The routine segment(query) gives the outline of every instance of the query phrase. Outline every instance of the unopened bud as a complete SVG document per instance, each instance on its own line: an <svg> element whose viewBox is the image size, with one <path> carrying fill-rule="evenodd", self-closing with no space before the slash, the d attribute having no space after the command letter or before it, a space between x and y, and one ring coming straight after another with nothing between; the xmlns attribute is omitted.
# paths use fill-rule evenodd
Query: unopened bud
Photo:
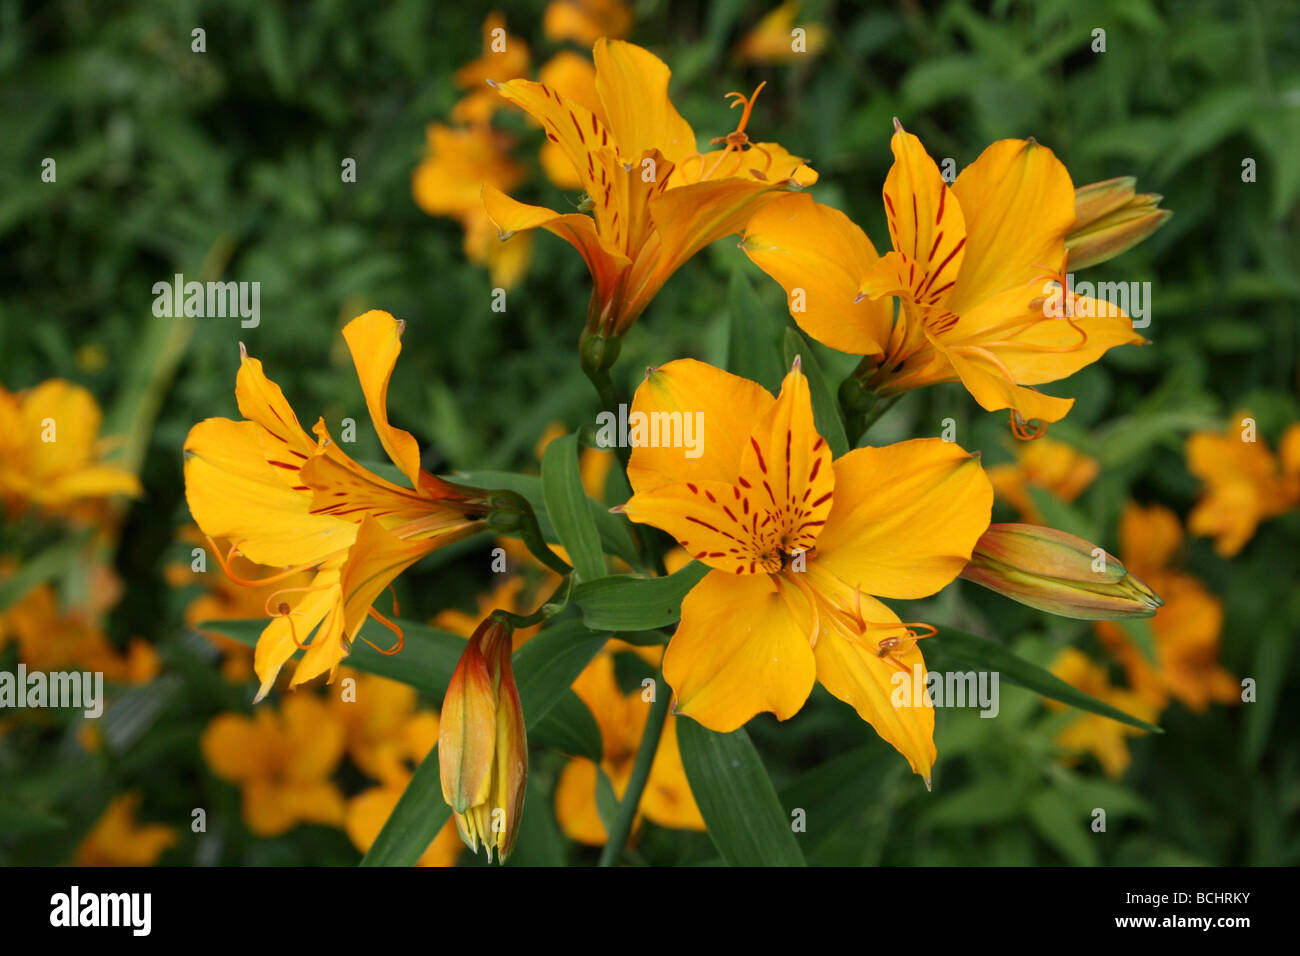
<svg viewBox="0 0 1300 956"><path fill-rule="evenodd" d="M475 853L482 842L490 860L495 849L499 863L511 852L522 813L528 765L526 735L521 705L512 672L512 628L489 618L482 622L471 637L448 686L441 713L438 746L443 797L452 808L461 838Z"/></svg>
<svg viewBox="0 0 1300 956"><path fill-rule="evenodd" d="M1082 538L1050 528L1025 524L992 524L975 546L971 559L960 576L1026 605L1055 615L1082 620L1112 620L1152 616L1163 602L1147 585L1126 570L1120 560Z"/></svg>
<svg viewBox="0 0 1300 956"><path fill-rule="evenodd" d="M1157 208L1162 196L1155 194L1139 194L1135 192L1136 180L1132 177L1121 177L1080 187L1075 193L1076 221L1066 237L1069 264L1072 269L1082 269L1114 258L1143 240L1159 228L1173 213Z"/></svg>

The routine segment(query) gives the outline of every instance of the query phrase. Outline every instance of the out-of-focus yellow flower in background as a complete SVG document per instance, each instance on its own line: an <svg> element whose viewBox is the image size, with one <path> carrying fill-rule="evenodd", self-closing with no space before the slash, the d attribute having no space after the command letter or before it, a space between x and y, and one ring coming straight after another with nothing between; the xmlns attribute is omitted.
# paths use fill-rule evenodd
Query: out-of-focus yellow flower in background
<svg viewBox="0 0 1300 956"><path fill-rule="evenodd" d="M1235 557L1250 539L1261 522L1288 512L1300 505L1300 424L1292 424L1284 433L1276 457L1255 431L1254 420L1248 413L1239 413L1225 433L1197 432L1188 437L1186 449L1189 470L1204 482L1203 496L1188 517L1188 529L1193 535L1215 537L1215 551L1224 558Z"/></svg>
<svg viewBox="0 0 1300 956"><path fill-rule="evenodd" d="M138 638L131 640L125 652L119 651L110 641L97 622L94 611L87 608L61 608L53 586L42 584L31 590L9 610L0 614L0 648L11 642L17 644L19 657L30 670L46 672L79 669L103 673L105 680L136 684L147 683L156 677L162 667L153 644Z"/></svg>
<svg viewBox="0 0 1300 956"><path fill-rule="evenodd" d="M1064 443L1048 437L1042 437L1034 441L1017 443L1015 448L1016 462L987 467L987 474L997 497L1018 511L1023 521L1035 524L1043 524L1043 519L1027 490L1031 487L1047 490L1063 502L1073 502L1095 479L1099 472L1099 464L1096 459Z"/></svg>
<svg viewBox="0 0 1300 956"><path fill-rule="evenodd" d="M164 851L177 842L176 828L160 824L138 824L136 817L144 795L136 790L116 796L76 850L75 864L79 866L153 866Z"/></svg>
<svg viewBox="0 0 1300 956"><path fill-rule="evenodd" d="M604 754L599 768L608 777L616 797L621 801L628 783L651 704L640 687L626 694L620 689L615 672L615 653L634 652L656 668L663 649L633 647L620 641L611 641L574 682L573 688L592 713L601 732ZM705 825L689 787L677 745L675 716L668 714L637 814L659 825L679 829L705 830ZM574 757L566 764L558 782L555 797L555 811L562 829L570 838L589 845L603 845L608 837L599 814L597 795L598 766L587 758ZM656 688L658 693L670 693L666 685Z"/></svg>
<svg viewBox="0 0 1300 956"><path fill-rule="evenodd" d="M114 441L100 438L101 412L89 390L61 379L52 379L17 395L0 386L0 502L9 516L32 506L47 514L77 515L77 506L115 495L139 497L143 490L134 473L104 460Z"/></svg>
<svg viewBox="0 0 1300 956"><path fill-rule="evenodd" d="M1120 538L1123 561L1162 596L1165 603L1150 621L1157 660L1153 663L1117 624L1099 621L1095 626L1098 637L1123 665L1132 689L1153 705L1163 709L1171 696L1195 712L1203 712L1211 701L1229 705L1240 701L1241 684L1218 663L1223 614L1222 602L1192 575L1171 567L1172 558L1182 544L1182 529L1174 512L1160 505L1144 508L1129 502L1120 521Z"/></svg>
<svg viewBox="0 0 1300 956"><path fill-rule="evenodd" d="M201 750L208 765L217 776L242 788L243 819L251 831L260 836L275 836L303 822L342 827L345 815L344 797L332 777L344 754L347 734L342 718L327 702L306 691L285 696L278 711L269 707L258 708L253 715L221 714L211 721L201 739Z"/></svg>
<svg viewBox="0 0 1300 956"><path fill-rule="evenodd" d="M825 45L827 34L825 27L817 22L796 22L801 6L798 0L787 0L763 17L737 44L736 53L744 61L758 63L786 63L796 61L805 56L816 56Z"/></svg>
<svg viewBox="0 0 1300 956"><path fill-rule="evenodd" d="M543 19L543 32L548 39L559 42L570 41L582 47L589 47L602 37L623 38L629 34L633 20L633 12L630 5L619 0L553 0L547 6Z"/></svg>
<svg viewBox="0 0 1300 956"><path fill-rule="evenodd" d="M1137 728L1093 713L1081 713L1058 734L1057 743L1065 752L1068 760L1077 760L1080 755L1091 752L1107 775L1115 779L1123 774L1131 760L1126 738L1144 732ZM1158 714L1158 707L1135 692L1112 686L1103 667L1093 662L1080 650L1070 647L1063 650L1052 665L1051 671L1063 681L1104 702L1144 721L1153 722ZM1067 705L1051 700L1045 700L1049 710L1063 711Z"/></svg>

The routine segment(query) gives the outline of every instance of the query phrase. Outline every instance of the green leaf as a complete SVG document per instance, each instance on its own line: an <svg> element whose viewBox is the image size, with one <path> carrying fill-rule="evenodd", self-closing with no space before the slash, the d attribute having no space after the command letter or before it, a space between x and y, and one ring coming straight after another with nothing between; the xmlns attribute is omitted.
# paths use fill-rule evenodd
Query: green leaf
<svg viewBox="0 0 1300 956"><path fill-rule="evenodd" d="M728 350L727 369L735 374L755 381L772 391L777 390L783 377L780 344L786 323L774 310L763 307L753 288L752 281L745 271L738 269L732 273L728 297L730 309L730 336Z"/></svg>
<svg viewBox="0 0 1300 956"><path fill-rule="evenodd" d="M1153 630L1149 619L1138 618L1134 619L1120 620L1116 622L1149 662L1158 666L1159 664Z"/></svg>
<svg viewBox="0 0 1300 956"><path fill-rule="evenodd" d="M695 561L667 577L647 578L630 575L612 575L580 583L574 589L572 599L581 609L584 624L593 630L612 631L644 631L671 625L680 618L682 600L710 569L701 563Z"/></svg>
<svg viewBox="0 0 1300 956"><path fill-rule="evenodd" d="M72 565L84 543L84 538L78 537L61 541L43 550L33 558L20 566L16 573L0 582L0 612L5 611L24 597L30 590L60 575Z"/></svg>
<svg viewBox="0 0 1300 956"><path fill-rule="evenodd" d="M791 825L757 752L743 727L729 734L718 734L689 719L681 719L677 726L679 748L690 786L714 844L726 863L733 866L802 866L806 864Z"/></svg>
<svg viewBox="0 0 1300 956"><path fill-rule="evenodd" d="M568 691L571 684L605 643L607 635L591 633L574 620L548 627L517 651L514 660L514 671L528 730L533 733ZM436 746L419 766L372 847L362 860L362 866L413 866L452 814L442 796Z"/></svg>
<svg viewBox="0 0 1300 956"><path fill-rule="evenodd" d="M535 740L549 748L573 756L581 756L599 762L603 757L603 744L599 728L589 709L572 690L567 690L537 724Z"/></svg>
<svg viewBox="0 0 1300 956"><path fill-rule="evenodd" d="M1087 817L1074 812L1069 800L1059 791L1044 790L1030 798L1027 808L1030 822L1039 835L1073 865L1086 866L1095 866L1099 864L1099 855Z"/></svg>
<svg viewBox="0 0 1300 956"><path fill-rule="evenodd" d="M938 633L926 641L925 651L928 662L932 669L941 671L974 669L998 672L1001 678L1039 694L1085 711L1092 712L1149 732L1162 733L1160 728L1134 717L1075 688L1048 671L1018 656L996 642L947 627L939 627Z"/></svg>
<svg viewBox="0 0 1300 956"><path fill-rule="evenodd" d="M498 489L514 491L523 496L533 508L542 534L550 543L562 543L547 509L542 486L542 480L538 477L507 472L487 471L456 472L452 480L487 489ZM644 563L631 536L629 522L609 512L607 506L588 497L588 505L596 525L603 549L607 553L621 558L629 564L639 567Z"/></svg>
<svg viewBox="0 0 1300 956"><path fill-rule="evenodd" d="M566 548L579 580L591 580L605 576L608 569L601 547L600 537L588 503L589 499L584 490L579 469L577 436L572 434L556 438L548 444L543 455L541 484L547 511L561 543Z"/></svg>
<svg viewBox="0 0 1300 956"><path fill-rule="evenodd" d="M839 403L810 347L796 329L787 327L784 338L784 354L786 367L791 367L796 357L800 358L803 372L808 379L815 422L818 433L825 438L831 449L834 458L839 458L850 450L848 440L840 413Z"/></svg>

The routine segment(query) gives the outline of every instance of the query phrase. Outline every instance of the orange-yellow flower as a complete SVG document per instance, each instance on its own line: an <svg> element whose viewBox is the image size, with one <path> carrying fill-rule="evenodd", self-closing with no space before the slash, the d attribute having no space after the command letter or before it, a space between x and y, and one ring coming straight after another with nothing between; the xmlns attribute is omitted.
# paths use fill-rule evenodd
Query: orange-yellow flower
<svg viewBox="0 0 1300 956"><path fill-rule="evenodd" d="M1250 539L1261 522L1293 510L1300 504L1300 424L1292 424L1283 435L1278 456L1273 455L1266 444L1253 433L1253 419L1244 413L1236 416L1242 427L1231 426L1224 434L1198 432L1189 437L1186 450L1189 470L1204 482L1203 496L1188 517L1188 530L1195 535L1215 537L1215 551L1224 558L1235 557Z"/></svg>
<svg viewBox="0 0 1300 956"><path fill-rule="evenodd" d="M353 693L335 697L331 705L344 724L348 755L359 770L379 781L378 785L364 790L347 801L343 827L354 844L363 854L371 848L411 779L413 767L425 759L436 743L439 732L439 717L431 710L416 710L417 696L414 688L385 678L350 675L357 677ZM439 832L417 862L418 866L453 866L460 853L461 843L454 825L449 821Z"/></svg>
<svg viewBox="0 0 1300 956"><path fill-rule="evenodd" d="M177 842L176 828L160 824L138 824L135 817L144 797L138 790L116 796L77 849L75 863L79 866L153 866L163 852Z"/></svg>
<svg viewBox="0 0 1300 956"><path fill-rule="evenodd" d="M1101 621L1095 626L1100 641L1122 662L1133 690L1157 707L1164 707L1171 696L1195 712L1205 711L1211 701L1229 705L1240 701L1241 685L1218 662L1223 615L1222 603L1196 578L1171 566L1172 557L1182 544L1182 530L1174 513L1161 505L1143 508L1131 502L1126 507L1120 522L1121 551L1126 565L1154 587L1166 602L1150 622L1157 660L1153 664L1116 624Z"/></svg>
<svg viewBox="0 0 1300 956"><path fill-rule="evenodd" d="M1081 713L1059 733L1056 743L1066 751L1068 759L1074 760L1084 753L1093 753L1106 774L1113 778L1120 777L1132 761L1125 738L1144 732L1137 728L1094 713ZM1151 722L1157 718L1159 708L1141 695L1111 685L1104 667L1094 663L1083 652L1068 646L1058 656L1051 669L1057 677L1097 699L1144 721ZM1054 710L1063 710L1066 705L1046 699L1047 706Z"/></svg>
<svg viewBox="0 0 1300 956"><path fill-rule="evenodd" d="M637 446L632 451L628 474L635 495L622 508L631 520L663 528L710 571L683 601L681 620L664 658L664 675L676 694L676 710L719 732L732 731L763 710L785 719L799 711L817 681L850 705L928 781L935 756L931 707L896 708L891 701L897 673L925 672L916 632L873 595L910 600L935 593L959 574L989 522L993 492L977 460L956 445L936 439L856 449L836 461L814 425L807 381L796 362L776 399L757 384L687 358L650 371L634 397L633 412L664 415L699 413L704 424L703 454L688 459L681 448Z"/></svg>
<svg viewBox="0 0 1300 956"><path fill-rule="evenodd" d="M251 717L240 714L220 714L212 720L199 741L205 760L217 776L242 788L243 818L251 831L260 836L275 836L303 822L339 827L344 821L344 799L332 777L344 753L345 733L341 720L325 701L306 692L285 696L279 711L260 707Z"/></svg>
<svg viewBox="0 0 1300 956"><path fill-rule="evenodd" d="M1018 443L1015 450L1016 462L988 467L987 472L997 497L1016 509L1025 522L1040 524L1044 521L1028 492L1031 487L1047 490L1063 502L1073 502L1095 479L1099 472L1099 464L1096 459L1066 444L1047 437L1042 437L1035 441Z"/></svg>
<svg viewBox="0 0 1300 956"><path fill-rule="evenodd" d="M483 207L481 195L485 183L504 190L513 189L524 180L524 171L509 155L511 138L485 124L458 129L435 123L427 127L427 156L413 171L412 192L417 203L428 215L456 219L464 230L464 253L471 262L488 266L494 285L509 289L523 276L530 259L530 239L517 244L498 242L495 228Z"/></svg>
<svg viewBox="0 0 1300 956"><path fill-rule="evenodd" d="M768 205L749 222L742 245L751 259L786 289L793 318L809 335L838 350L867 357L857 374L864 390L886 397L934 383L959 380L985 410L1012 409L1021 421L1056 422L1067 413L1074 400L1044 395L1031 386L1062 379L1096 360L1112 346L1143 341L1119 309L1101 300L1077 296L1051 284L1065 271L1065 235L1075 220L1074 189L1067 170L1050 150L1031 139L996 141L949 186L919 140L897 125L891 144L895 158L883 191L893 250L881 257L863 231L841 213L799 195ZM1065 308L1067 294L1071 314L1049 317L1054 307ZM893 296L902 303L896 320Z"/></svg>
<svg viewBox="0 0 1300 956"><path fill-rule="evenodd" d="M10 516L31 505L47 513L72 511L81 503L114 495L139 496L142 490L138 479L129 471L103 461L112 442L99 438L101 412L89 390L60 379L51 379L23 393L13 394L0 385L0 504Z"/></svg>
<svg viewBox="0 0 1300 956"><path fill-rule="evenodd" d="M786 63L819 53L827 40L827 30L821 23L796 24L800 8L799 0L786 0L763 17L737 44L736 52L743 60L759 63ZM796 34L794 30L801 30L803 34Z"/></svg>
<svg viewBox="0 0 1300 956"><path fill-rule="evenodd" d="M633 18L631 7L622 0L551 0L546 9L543 20L543 30L546 37L554 41L571 41L585 47L589 47L602 37L623 38L630 32Z"/></svg>
<svg viewBox="0 0 1300 956"><path fill-rule="evenodd" d="M11 641L17 644L19 657L30 670L47 672L80 669L102 672L106 680L142 684L154 680L160 669L160 662L154 645L140 638L132 639L124 653L117 650L97 622L93 613L84 608L60 609L56 592L48 583L36 587L0 616L0 649Z"/></svg>
<svg viewBox="0 0 1300 956"><path fill-rule="evenodd" d="M620 801L625 793L650 708L640 688L624 695L615 676L615 651L640 652L654 666L661 653L652 648L641 649L613 641L587 666L572 688L589 708L600 730L604 752L600 765ZM663 827L702 830L706 828L688 784L677 744L676 716L668 714L637 814ZM561 828L571 839L590 845L603 845L608 838L596 801L598 765L585 757L573 757L560 775L555 797L556 812Z"/></svg>
<svg viewBox="0 0 1300 956"><path fill-rule="evenodd" d="M526 110L541 124L549 140L561 148L581 182L593 215L521 204L488 183L482 192L487 211L505 239L519 232L542 227L571 243L581 253L595 282L586 327L590 334L619 337L630 327L673 272L700 249L719 238L739 231L757 209L786 190L815 183L816 173L776 144L750 142L746 129L754 101L737 93L733 105L744 105L737 130L714 142L723 148L700 154L694 132L668 98L669 67L648 51L624 41L600 39L594 46L596 88L607 121L546 85L521 79L499 84L500 95Z"/></svg>
<svg viewBox="0 0 1300 956"><path fill-rule="evenodd" d="M281 667L301 648L306 651L292 678L291 686L338 668L368 616L396 630L372 605L398 574L433 550L484 529L481 517L486 511L481 493L445 482L420 468L418 446L413 435L389 424L386 406L387 387L399 352L403 325L386 312L371 311L351 321L343 330L380 443L412 487L406 488L381 478L354 462L330 437L323 418L313 428L316 438L309 438L277 385L264 375L260 361L243 356L235 392L244 421L210 418L193 427L185 444L185 491L192 515L207 536L235 541L233 548L257 564L284 569L282 579L312 570L311 584L282 588L267 599L264 612L274 617L262 633L256 649L255 668L261 683L258 700L268 693ZM262 578L249 586L265 586L272 581Z"/></svg>
<svg viewBox="0 0 1300 956"><path fill-rule="evenodd" d="M482 29L483 42L481 56L457 69L453 79L457 87L468 92L452 109L451 119L458 124L478 125L488 123L501 102L484 85L489 82L501 82L527 76L531 63L529 48L524 40L507 32L505 18L498 12L492 12L485 18Z"/></svg>

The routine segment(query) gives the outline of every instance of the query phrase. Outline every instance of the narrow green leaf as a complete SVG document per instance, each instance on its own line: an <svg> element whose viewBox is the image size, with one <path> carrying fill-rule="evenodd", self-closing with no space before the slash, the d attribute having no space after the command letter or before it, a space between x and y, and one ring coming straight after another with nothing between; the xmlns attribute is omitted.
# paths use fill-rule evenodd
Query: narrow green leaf
<svg viewBox="0 0 1300 956"><path fill-rule="evenodd" d="M573 691L569 690L562 694L548 712L538 722L534 736L535 741L547 747L572 756L581 756L599 762L603 756L603 744L599 728L589 709Z"/></svg>
<svg viewBox="0 0 1300 956"><path fill-rule="evenodd" d="M31 589L60 575L74 562L80 549L84 543L84 538L78 537L61 541L50 546L25 563L11 576L0 583L0 612L4 611L23 598Z"/></svg>
<svg viewBox="0 0 1300 956"><path fill-rule="evenodd" d="M677 727L679 748L690 786L714 844L726 863L733 866L802 866L806 864L791 825L757 752L743 727L729 734L718 734L688 718L679 720Z"/></svg>
<svg viewBox="0 0 1300 956"><path fill-rule="evenodd" d="M781 339L786 323L775 310L764 308L754 290L752 281L746 271L738 269L731 276L728 299L730 308L730 334L727 365L728 371L757 382L772 391L778 389L784 373L781 361Z"/></svg>
<svg viewBox="0 0 1300 956"><path fill-rule="evenodd" d="M1076 813L1067 798L1058 791L1047 789L1030 798L1027 806L1030 822L1039 835L1065 857L1070 864L1081 866L1096 866L1100 862L1098 850L1089 826L1089 818L1084 814Z"/></svg>
<svg viewBox="0 0 1300 956"><path fill-rule="evenodd" d="M796 357L800 357L803 373L808 379L815 422L818 433L825 438L832 451L833 457L838 458L848 452L849 444L840 412L839 404L814 354L799 332L793 328L786 328L784 339L784 354L786 367L791 367Z"/></svg>
<svg viewBox="0 0 1300 956"><path fill-rule="evenodd" d="M541 484L547 511L560 541L567 550L579 580L592 580L605 576L609 571L601 547L600 537L582 484L578 460L577 435L566 435L549 442L543 455Z"/></svg>
<svg viewBox="0 0 1300 956"><path fill-rule="evenodd" d="M999 672L1001 678L1039 694L1085 711L1092 712L1149 732L1164 733L1159 727L1138 719L1075 688L1048 671L1020 657L993 641L947 627L939 627L937 634L926 641L925 652L929 667L938 671L973 669Z"/></svg>
<svg viewBox="0 0 1300 956"><path fill-rule="evenodd" d="M630 575L613 575L579 583L574 589L572 601L581 608L584 622L590 629L605 631L643 631L671 625L680 618L682 600L710 569L705 565L694 561L668 577L647 578Z"/></svg>

